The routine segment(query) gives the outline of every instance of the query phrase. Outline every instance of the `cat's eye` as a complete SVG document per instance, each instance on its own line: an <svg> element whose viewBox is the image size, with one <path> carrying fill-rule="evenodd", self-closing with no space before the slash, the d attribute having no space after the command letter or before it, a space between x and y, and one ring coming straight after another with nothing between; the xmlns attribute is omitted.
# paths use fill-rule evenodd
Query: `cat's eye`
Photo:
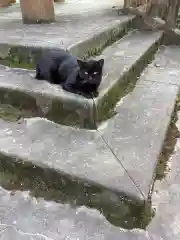
<svg viewBox="0 0 180 240"><path fill-rule="evenodd" d="M84 72L86 76L87 74L88 76L88 72Z"/></svg>
<svg viewBox="0 0 180 240"><path fill-rule="evenodd" d="M94 72L93 75L97 75L98 73L99 72Z"/></svg>

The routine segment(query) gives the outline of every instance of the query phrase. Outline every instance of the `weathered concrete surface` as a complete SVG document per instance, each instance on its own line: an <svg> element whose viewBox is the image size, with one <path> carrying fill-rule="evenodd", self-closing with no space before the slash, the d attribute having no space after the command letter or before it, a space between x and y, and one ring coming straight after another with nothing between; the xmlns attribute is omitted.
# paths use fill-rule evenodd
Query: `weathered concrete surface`
<svg viewBox="0 0 180 240"><path fill-rule="evenodd" d="M147 199L151 188L158 159L171 117L174 107L179 88L179 86L153 82L156 78L162 78L158 71L154 73L152 79L150 74L148 77L149 81L144 81L146 73L140 78L134 91L122 100L120 105L115 109L118 113L113 119L109 120L107 127L102 132L104 138L111 147L121 163L128 172L128 173L142 192L143 196ZM167 72L172 69L168 66L164 69L167 73L166 77L170 77ZM155 67L154 71L156 71Z"/></svg>
<svg viewBox="0 0 180 240"><path fill-rule="evenodd" d="M103 51L102 56L105 60L105 64L104 68L103 79L99 89L99 97L95 100L96 108L92 100L89 100L77 95L66 92L59 86L51 85L45 81L38 81L33 79L34 75L32 71L26 71L15 69L13 70L0 66L0 83L1 99L6 102L8 99L14 98L15 93L11 94L13 89L17 91L16 95L19 100L20 105L22 102L22 97L24 100L24 95L18 96L21 91L29 98L29 102L32 102L32 108L36 106L41 108L42 115L52 120L54 120L64 124L64 120L68 118L68 114L72 120L68 120L70 124L80 125L82 127L86 127L95 128L96 122L94 113L97 111L99 115L98 118L100 119L105 116L101 113L106 106L112 107L112 104L118 101L113 97L121 95L121 82L123 85L125 81L131 81L132 76L127 79L125 77L132 68L133 70L133 77L139 72L143 65L154 51L150 51L154 46L161 38L161 32L147 33L142 33L134 31L129 34ZM59 117L57 119L57 110L56 105L58 104ZM12 105L15 101L13 100L8 100ZM6 95L6 100L4 100L4 95Z"/></svg>
<svg viewBox="0 0 180 240"><path fill-rule="evenodd" d="M120 40L105 49L102 53L101 57L105 59L104 72L104 77L99 89L100 94L95 100L99 114L105 107L105 109L111 108L114 103L116 103L118 96L122 95L129 82L134 83L148 61L152 56L157 49L158 46L161 39L162 33L161 31L155 32L146 32L132 31L127 35Z"/></svg>
<svg viewBox="0 0 180 240"><path fill-rule="evenodd" d="M171 116L174 106L176 96L178 92L178 87L174 85L170 85L148 81L144 81L144 75L139 80L137 86L132 93L127 96L121 105L116 108L118 114L113 118L107 122L107 127L99 130L103 137L112 148L120 162L117 160L102 140L98 133L81 130L60 126L44 121L39 121L27 120L26 125L9 125L1 122L0 147L0 151L12 156L14 155L21 159L26 159L36 165L46 166L79 178L98 183L118 192L126 192L131 197L135 196L140 199L142 196L147 200L149 190L150 190L157 161ZM99 165L99 159L104 160ZM79 164L80 158L84 162Z"/></svg>
<svg viewBox="0 0 180 240"><path fill-rule="evenodd" d="M85 13L81 15L69 15L57 18L55 23L49 24L43 24L38 27L35 25L24 25L20 19L16 21L14 20L9 21L3 20L0 23L0 51L1 55L5 57L10 49L14 47L18 47L19 55L23 56L25 61L28 56L24 57L29 53L30 57L37 54L38 51L42 51L42 48L61 48L68 49L74 53L75 51L78 52L78 56L80 57L84 56L87 51L93 51L96 47L101 49L106 42L119 35L122 30L122 24L123 26L134 17L122 15L120 17L114 9L110 9L102 11L101 10L89 13L90 14ZM82 50L80 47L82 44ZM31 49L27 49L28 46ZM75 44L77 46L75 49Z"/></svg>
<svg viewBox="0 0 180 240"><path fill-rule="evenodd" d="M54 2L55 14L57 15L64 16L62 15L67 15L80 14L100 10L111 8L115 6L119 7L123 7L124 0L114 0L108 1L110 0L104 0L103 2L100 0L95 1L91 0L67 0L63 3L59 3L61 4L55 3ZM20 10L19 0L16 0L17 4L14 4L8 8L4 8L0 9L0 14L1 12L0 18L8 20L9 15L12 19L16 20L22 18Z"/></svg>
<svg viewBox="0 0 180 240"><path fill-rule="evenodd" d="M84 179L98 183L119 192L127 192L127 194L139 198L143 197L147 200L148 194L152 184L154 173L158 158L175 103L175 99L178 92L178 86L155 82L155 76L159 79L165 76L164 71L162 77L159 72L156 66L152 72L152 76L148 74L149 82L146 78L147 70L144 71L132 93L123 99L123 103L116 108L117 115L106 123L105 128L100 127L100 133L112 148L119 159L120 164L102 140L97 132L91 132L83 130L77 130L61 126L57 127L52 123L41 121L30 124L32 120L27 120L27 125L20 127L8 125L1 123L1 135L0 148L2 152L18 156L21 159L26 159L37 164L48 166L70 175L74 175L78 178ZM3 74L7 74L5 82L2 74L2 86L16 89L17 87L22 89L22 85L23 73L15 78L16 74L7 71ZM41 86L39 91L50 91L55 92L56 87L53 86L47 90L47 84L42 88L41 82L36 82ZM38 86L33 84L33 80L28 82L26 89L32 89ZM171 78L168 74L171 70L171 65L168 64L163 70L167 72L166 77ZM83 159L83 163L79 164L79 159ZM100 164L98 159L105 159ZM10 128L10 131L3 130ZM43 151L38 151L40 147ZM10 79L13 78L13 83Z"/></svg>
<svg viewBox="0 0 180 240"><path fill-rule="evenodd" d="M81 127L88 126L93 126L93 101L71 93L66 92L59 86L50 84L46 81L38 81L34 79L35 73L32 71L25 71L17 69L11 70L10 68L0 65L0 90L1 94L0 96L1 102L23 107L25 109L33 110L37 109L37 116L43 116L54 120L59 123L75 125L80 125Z"/></svg>
<svg viewBox="0 0 180 240"><path fill-rule="evenodd" d="M70 127L60 126L49 121L37 118L27 119L27 120L21 124L11 124L1 121L0 128L0 151L1 153L11 157L15 156L15 159L10 159L10 161L21 159L30 163L40 167L56 170L61 175L67 175L73 178L81 179L86 183L102 186L120 195L125 195L141 202L143 198L139 190L135 185L124 169L114 156L96 131L88 131L75 129Z"/></svg>
<svg viewBox="0 0 180 240"><path fill-rule="evenodd" d="M128 34L118 41L114 43L110 46L106 48L98 58L104 58L105 61L104 66L104 78L101 84L99 90L100 88L101 95L108 92L110 88L114 85L116 85L119 79L122 78L125 73L125 72L129 72L133 65L134 66L135 66L139 59L143 58L146 52L156 43L161 39L162 33L161 31L155 32L140 32L136 30L129 32Z"/></svg>
<svg viewBox="0 0 180 240"><path fill-rule="evenodd" d="M156 215L149 226L148 226L147 230L152 240L178 240L180 237L180 200L179 202L180 196L180 179L179 175L180 171L180 139L178 138L174 152L169 160L168 165L169 170L165 178L161 181L156 181L156 182L152 199L153 201L153 205L156 210ZM178 114L179 121L176 124L180 132L180 112Z"/></svg>
<svg viewBox="0 0 180 240"><path fill-rule="evenodd" d="M22 192L18 191L13 195L8 191L0 187L0 235L3 240L15 239L20 240L62 240L66 239L71 240L77 239L82 240L86 239L101 240L117 240L121 239L126 240L179 240L180 233L179 228L180 223L179 216L180 201L179 190L180 181L179 177L180 165L179 167L180 149L180 141L178 140L174 153L169 162L170 171L169 171L164 180L156 182L153 196L153 205L156 209L156 214L151 223L145 231L139 229L135 229L130 231L110 225L107 221L97 210L87 209L85 206L74 208L67 204L54 203L53 201L46 201L41 198L37 199L29 195L29 192ZM179 129L180 131L180 126L178 122Z"/></svg>
<svg viewBox="0 0 180 240"><path fill-rule="evenodd" d="M86 240L90 239L97 240L111 240L109 239L117 240L121 239L126 240L149 240L147 233L143 232L142 230L136 229L129 231L110 225L107 221L97 210L89 209L84 207L74 208L67 204L58 204L52 201L45 201L41 199L32 198L29 194L29 192L21 192L17 191L13 197L10 192L0 187L0 236L2 240L8 240L12 239L17 240L75 240Z"/></svg>
<svg viewBox="0 0 180 240"><path fill-rule="evenodd" d="M179 216L180 201L179 188L180 183L179 174L180 168L179 164L180 152L180 141L178 140L174 153L169 162L170 171L169 171L164 180L156 182L153 196L153 205L156 209L156 214L151 223L145 231L139 229L127 230L110 225L107 221L97 210L89 209L83 206L74 208L67 204L61 204L50 201L46 201L41 198L37 199L29 195L29 192L22 192L18 191L13 195L8 191L0 187L0 235L3 240L15 239L20 240L62 240L66 239L71 240L77 239L82 240L86 239L101 240L117 240L121 239L126 240L179 240L180 233L179 228L180 223ZM178 122L179 129L180 131L180 126Z"/></svg>
<svg viewBox="0 0 180 240"><path fill-rule="evenodd" d="M179 47L177 46L162 46L157 54L156 53L155 59L148 67L144 72L144 77L143 75L144 80L148 80L165 83L175 84L180 85L180 60Z"/></svg>
<svg viewBox="0 0 180 240"><path fill-rule="evenodd" d="M0 188L0 235L3 240L15 239L19 240L60 240L68 239L70 240L77 239L82 240L86 239L103 240L117 239L130 240L179 240L179 223L180 225L179 214L180 203L179 200L179 171L180 143L178 139L175 150L169 162L170 170L164 180L156 182L153 197L153 205L156 209L156 214L146 231L138 229L131 230L127 230L110 225L107 221L97 210L89 209L83 206L74 208L67 204L62 204L51 201L46 201L41 198L37 199L29 195L29 192L22 192L18 191L12 195L10 191ZM180 128L179 122L177 125Z"/></svg>

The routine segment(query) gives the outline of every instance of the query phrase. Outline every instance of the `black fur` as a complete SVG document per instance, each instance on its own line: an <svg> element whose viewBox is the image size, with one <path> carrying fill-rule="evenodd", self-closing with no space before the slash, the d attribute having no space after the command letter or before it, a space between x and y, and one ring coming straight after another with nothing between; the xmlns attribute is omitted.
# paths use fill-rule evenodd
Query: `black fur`
<svg viewBox="0 0 180 240"><path fill-rule="evenodd" d="M61 84L64 90L78 94L89 98L93 96L97 96L98 92L98 88L101 82L102 78L102 71L104 63L104 59L100 59L99 61L91 60L87 61L87 62L80 60L73 56L69 53L64 50L59 50L57 51L50 51L42 56L36 67L36 79L42 80L46 80L51 83L57 84Z"/></svg>

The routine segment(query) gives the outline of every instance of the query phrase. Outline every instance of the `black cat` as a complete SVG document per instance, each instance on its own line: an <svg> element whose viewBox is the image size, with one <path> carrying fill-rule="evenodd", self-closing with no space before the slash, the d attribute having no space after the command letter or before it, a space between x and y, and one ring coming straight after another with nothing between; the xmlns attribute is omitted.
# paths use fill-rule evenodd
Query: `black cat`
<svg viewBox="0 0 180 240"><path fill-rule="evenodd" d="M104 59L97 60L90 60L86 62L78 59L69 53L64 50L60 50L54 51L50 51L43 55L39 62L37 63L36 70L36 79L42 80L46 80L51 83L57 84L61 84L64 90L78 94L89 98L94 96L95 98L98 94L98 88L101 82L102 78L102 71L104 63Z"/></svg>

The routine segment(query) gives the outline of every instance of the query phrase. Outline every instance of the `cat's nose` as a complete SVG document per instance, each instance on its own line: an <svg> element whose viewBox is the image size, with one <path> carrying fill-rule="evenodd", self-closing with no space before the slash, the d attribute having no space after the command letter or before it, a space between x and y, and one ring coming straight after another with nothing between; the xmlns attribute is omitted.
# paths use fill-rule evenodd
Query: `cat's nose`
<svg viewBox="0 0 180 240"><path fill-rule="evenodd" d="M92 80L92 76L89 76L89 80Z"/></svg>

